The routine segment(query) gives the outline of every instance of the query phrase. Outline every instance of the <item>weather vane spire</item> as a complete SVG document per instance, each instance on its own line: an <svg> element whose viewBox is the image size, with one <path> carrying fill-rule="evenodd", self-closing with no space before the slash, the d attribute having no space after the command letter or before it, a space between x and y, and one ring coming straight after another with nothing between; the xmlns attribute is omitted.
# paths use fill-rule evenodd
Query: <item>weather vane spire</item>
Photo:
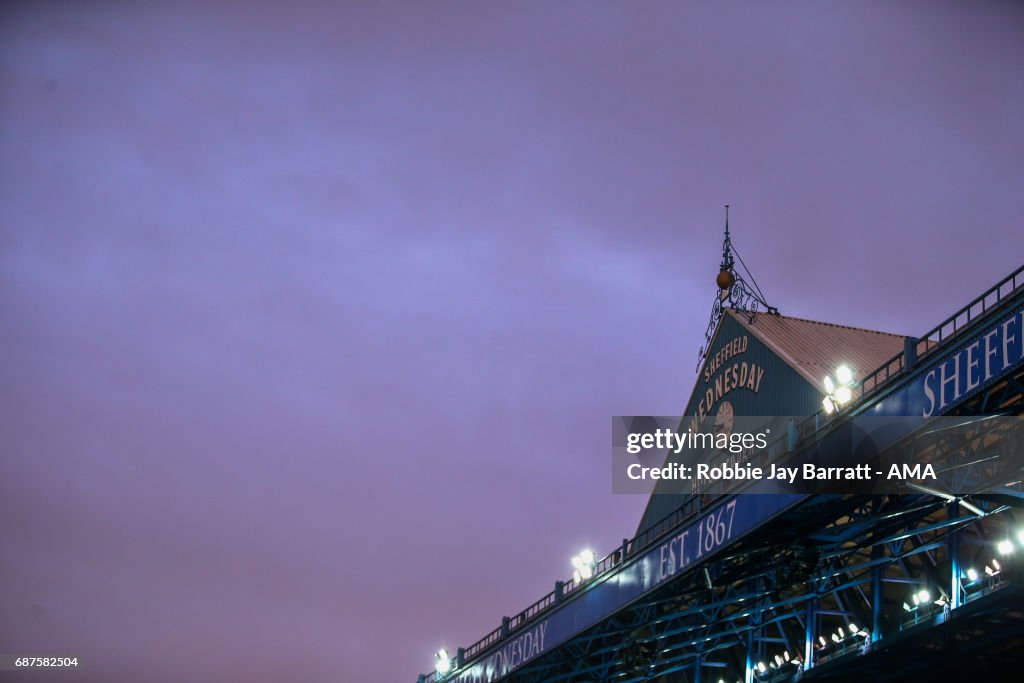
<svg viewBox="0 0 1024 683"><path fill-rule="evenodd" d="M725 227L722 260L716 280L717 290L705 336L705 342L699 351L698 368L707 355L714 332L726 307L730 307L747 315L749 323L753 323L757 314L762 308L769 314L778 315L778 309L769 305L755 280L732 243L729 225L729 205L725 204ZM736 260L742 268L742 273L736 271Z"/></svg>

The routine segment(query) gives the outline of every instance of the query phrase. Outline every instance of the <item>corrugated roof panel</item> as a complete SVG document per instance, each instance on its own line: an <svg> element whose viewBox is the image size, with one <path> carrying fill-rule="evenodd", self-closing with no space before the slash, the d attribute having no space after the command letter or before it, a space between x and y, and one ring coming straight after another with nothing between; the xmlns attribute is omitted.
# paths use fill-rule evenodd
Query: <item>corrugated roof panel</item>
<svg viewBox="0 0 1024 683"><path fill-rule="evenodd" d="M728 309L727 313L758 337L784 360L816 386L820 387L825 376L832 373L841 363L850 366L858 379L873 371L903 350L905 336L889 333L760 312L750 324L746 313Z"/></svg>

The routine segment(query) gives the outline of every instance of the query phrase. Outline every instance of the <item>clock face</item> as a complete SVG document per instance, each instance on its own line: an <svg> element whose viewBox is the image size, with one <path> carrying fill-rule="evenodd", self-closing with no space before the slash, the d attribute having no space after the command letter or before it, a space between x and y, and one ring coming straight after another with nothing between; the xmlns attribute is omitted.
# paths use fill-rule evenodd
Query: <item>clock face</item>
<svg viewBox="0 0 1024 683"><path fill-rule="evenodd" d="M731 435L734 423L734 411L730 401L722 401L715 417L715 433L720 434Z"/></svg>

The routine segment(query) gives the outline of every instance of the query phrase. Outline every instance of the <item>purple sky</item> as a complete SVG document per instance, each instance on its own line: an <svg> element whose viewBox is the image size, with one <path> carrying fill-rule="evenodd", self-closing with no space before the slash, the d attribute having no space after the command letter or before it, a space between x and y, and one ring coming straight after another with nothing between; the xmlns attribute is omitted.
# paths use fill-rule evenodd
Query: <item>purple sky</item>
<svg viewBox="0 0 1024 683"><path fill-rule="evenodd" d="M770 299L785 314L920 334L1024 261L1024 7L1012 2L684 3L342 3L343 9L292 3L6 3L0 23L0 653L79 654L88 668L59 681L410 681L430 669L437 646L468 645L569 575L568 557L588 544L603 552L634 532L645 499L610 495L609 440L612 414L677 414L688 399L717 271L723 203L731 202L736 245Z"/></svg>

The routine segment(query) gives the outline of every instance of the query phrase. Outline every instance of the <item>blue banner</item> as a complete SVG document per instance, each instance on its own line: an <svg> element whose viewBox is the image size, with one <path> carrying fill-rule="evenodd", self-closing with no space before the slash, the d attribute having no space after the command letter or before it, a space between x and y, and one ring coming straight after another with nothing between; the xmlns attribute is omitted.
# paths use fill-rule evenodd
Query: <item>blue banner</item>
<svg viewBox="0 0 1024 683"><path fill-rule="evenodd" d="M1020 363L1024 357L1024 345L1022 339L1024 328L1024 312L1017 311L984 328L966 343L961 345L956 352L931 366L912 382L873 406L867 415L930 417L945 414L955 404L996 380L1010 368Z"/></svg>
<svg viewBox="0 0 1024 683"><path fill-rule="evenodd" d="M446 676L443 680L458 683L488 683L498 680L609 616L645 594L704 561L722 548L805 497L798 494L737 496L712 509L693 523L679 530L645 553L617 570L596 578L593 583L578 589L548 616L520 629L495 648L469 666Z"/></svg>

